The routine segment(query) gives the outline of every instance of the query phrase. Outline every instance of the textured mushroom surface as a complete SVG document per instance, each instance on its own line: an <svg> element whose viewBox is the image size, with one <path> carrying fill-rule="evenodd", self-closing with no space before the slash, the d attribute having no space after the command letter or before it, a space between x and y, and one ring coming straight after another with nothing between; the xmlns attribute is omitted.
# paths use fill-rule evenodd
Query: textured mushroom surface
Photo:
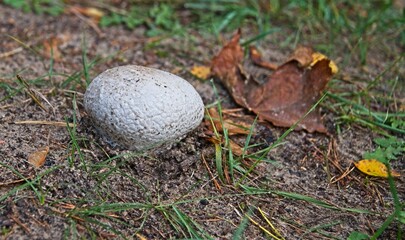
<svg viewBox="0 0 405 240"><path fill-rule="evenodd" d="M195 128L200 124L204 115L204 106L200 96L191 84L176 75L156 69L132 65L127 65L113 68L105 71L96 77L87 88L84 98L84 108L97 128L111 140L116 143L131 150L139 150L152 147L179 138Z"/></svg>

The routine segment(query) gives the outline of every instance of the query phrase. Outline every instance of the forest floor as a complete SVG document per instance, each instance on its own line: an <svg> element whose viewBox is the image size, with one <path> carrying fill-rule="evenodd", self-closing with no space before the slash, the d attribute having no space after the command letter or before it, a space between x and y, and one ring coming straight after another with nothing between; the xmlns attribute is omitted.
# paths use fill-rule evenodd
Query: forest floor
<svg viewBox="0 0 405 240"><path fill-rule="evenodd" d="M403 47L395 30L369 34L366 57L352 43L349 36L337 35L339 44L326 48L331 41L329 33L320 33L316 36L310 32L321 28L314 23L314 30L303 24L301 29L295 30L282 19L276 25L279 30L262 37L256 44L270 62L282 64L298 44L309 45L326 53L339 67L339 72L328 85L328 91L335 95L346 96L350 104L328 96L319 106L328 134L291 131L275 148L273 144L288 130L263 121L257 121L249 143L253 152L272 146L268 154L259 161L252 172L244 173L256 160L235 157L239 167L229 170L234 174L230 178L220 179L217 165L218 151L206 135L207 125L203 123L183 139L175 143L143 152L134 152L107 145L89 122L83 107L83 97L86 87L86 79L92 79L105 70L115 66L131 64L153 67L177 74L190 82L201 96L206 106L217 106L219 100L222 110L238 108L231 96L220 82L198 79L189 72L195 65L210 65L211 60L231 37L234 31L218 35L200 32L190 27L181 34L166 34L149 37L149 28L143 24L133 29L120 25L99 28L81 13L63 13L57 16L29 13L0 4L0 238L5 239L78 239L85 238L108 239L117 238L140 239L178 239L182 238L219 239L243 238L250 239L348 239L361 239L361 233L373 236L398 206L397 201L404 202L405 193L404 176L404 155L398 155L390 163L402 176L396 178L391 186L386 178L370 177L355 168L353 162L361 160L366 152L372 152L379 146L374 140L385 136L394 137L403 142L403 134L363 121L371 116L355 115L355 103L375 112L394 113L392 119L400 123L392 127L403 131L404 91ZM381 239L395 239L405 232L404 224L395 218L382 232ZM28 161L29 155L45 147L49 148L43 165L35 167ZM257 36L256 28L242 25L242 42ZM254 114L246 110L239 110L237 117L253 123ZM27 89L40 93L44 110L32 100ZM191 22L193 17L189 10L179 10L182 22ZM223 145L219 157L226 165L230 154ZM246 135L231 137L235 142L244 147ZM25 79L28 87L15 79L17 74Z"/></svg>

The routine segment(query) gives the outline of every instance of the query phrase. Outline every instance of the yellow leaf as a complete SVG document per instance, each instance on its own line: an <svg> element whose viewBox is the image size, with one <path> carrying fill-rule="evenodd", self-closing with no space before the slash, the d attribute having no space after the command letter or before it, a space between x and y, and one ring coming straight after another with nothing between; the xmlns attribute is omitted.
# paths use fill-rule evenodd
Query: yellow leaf
<svg viewBox="0 0 405 240"><path fill-rule="evenodd" d="M198 78L206 80L204 79L206 79L211 75L211 71L210 67L206 66L195 66L190 70L191 74Z"/></svg>
<svg viewBox="0 0 405 240"><path fill-rule="evenodd" d="M88 7L83 9L83 14L85 14L87 16L98 19L104 16L104 12L96 8Z"/></svg>
<svg viewBox="0 0 405 240"><path fill-rule="evenodd" d="M42 166L45 162L46 157L49 151L49 147L47 146L39 148L37 151L36 151L32 153L28 156L28 162L34 166L34 167L38 168Z"/></svg>
<svg viewBox="0 0 405 240"><path fill-rule="evenodd" d="M87 7L72 6L69 10L73 12L77 12L86 16L94 19L98 21L99 19L105 15L104 12L96 8L91 7Z"/></svg>
<svg viewBox="0 0 405 240"><path fill-rule="evenodd" d="M384 164L379 161L375 159L365 159L353 164L360 170L360 171L368 175L378 177L388 178L388 172L387 168ZM394 177L399 177L400 175L398 172L391 170L391 175Z"/></svg>

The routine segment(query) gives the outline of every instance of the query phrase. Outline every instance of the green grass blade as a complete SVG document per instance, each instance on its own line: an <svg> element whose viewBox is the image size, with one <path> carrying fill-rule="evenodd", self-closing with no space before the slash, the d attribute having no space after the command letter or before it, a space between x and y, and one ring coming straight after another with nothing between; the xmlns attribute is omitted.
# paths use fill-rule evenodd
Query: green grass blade
<svg viewBox="0 0 405 240"><path fill-rule="evenodd" d="M12 167L0 162L0 166L2 166L9 169L10 170L22 179L23 179L27 182L10 190L9 192L2 196L0 196L0 202L4 201L6 199L20 190L30 187L35 193L40 201L43 199L43 198L34 185L35 184L44 176L48 174L57 169L61 168L61 166L57 166L50 168L46 170L42 173L38 175L35 179L31 180L31 181L26 178L16 170Z"/></svg>

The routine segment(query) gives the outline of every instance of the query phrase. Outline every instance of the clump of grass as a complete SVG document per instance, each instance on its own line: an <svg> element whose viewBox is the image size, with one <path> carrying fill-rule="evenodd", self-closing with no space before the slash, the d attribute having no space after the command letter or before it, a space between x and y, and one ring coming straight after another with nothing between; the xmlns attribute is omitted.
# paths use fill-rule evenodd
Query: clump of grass
<svg viewBox="0 0 405 240"><path fill-rule="evenodd" d="M182 31L182 27L176 16L175 10L173 6L165 3L159 3L161 4L156 4L151 7L148 5L144 6L140 5L132 5L128 11L112 12L112 13L101 18L100 25L104 27L109 26L123 24L129 29L133 29L142 25L146 25L147 29L146 35L151 37L154 36L161 35L165 33L179 33Z"/></svg>
<svg viewBox="0 0 405 240"><path fill-rule="evenodd" d="M374 151L370 152L366 152L363 156L364 159L376 159L381 162L386 164L390 162L395 160L405 152L405 140L396 138L397 137L391 137L389 138L378 138L374 139L374 141L378 146Z"/></svg>
<svg viewBox="0 0 405 240"><path fill-rule="evenodd" d="M196 28L202 28L217 35L222 32L227 32L232 31L245 25L250 24L257 27L258 32L264 32L270 29L270 19L273 12L274 12L273 7L272 3L263 1L253 1L247 0L239 1L219 0L221 1L211 0L201 0L199 1L188 2L184 4L184 8L192 10L197 19L191 27Z"/></svg>
<svg viewBox="0 0 405 240"><path fill-rule="evenodd" d="M188 239L212 239L212 237L194 220L180 209L180 205L184 203L191 202L196 200L177 200L167 203L162 203L158 197L157 202L153 203L150 196L149 190L137 180L130 176L120 171L117 167L107 166L103 164L97 164L99 167L104 166L111 169L107 174L95 175L97 178L101 177L100 184L112 174L118 174L130 179L134 183L135 187L140 187L144 193L145 198L144 202L128 202L130 203L96 201L92 199L84 199L77 203L73 209L63 214L70 220L70 228L66 229L65 233L67 237L79 236L77 229L77 223L87 228L87 234L93 234L97 235L99 231L97 227L124 238L129 237L121 232L117 226L123 226L127 228L133 229L134 235L141 233L144 226L152 214L161 214L164 221L174 229L175 233ZM124 218L120 217L120 213L124 211L138 211L142 213L138 227L129 224ZM115 157L105 160L110 161L117 158ZM57 202L60 206L61 201ZM114 228L113 223L117 224ZM108 220L108 224L104 223ZM72 206L69 202L68 205Z"/></svg>
<svg viewBox="0 0 405 240"><path fill-rule="evenodd" d="M255 154L248 154L248 150L257 147L262 144L251 144L250 142L253 135L256 122L256 118L248 130L243 126L236 125L234 126L248 132L244 145L241 149L243 154L235 155L233 152L233 148L229 130L224 123L223 110L215 84L211 81L214 91L214 93L218 100L213 104L211 106L217 109L219 119L214 119L208 112L207 119L210 122L213 129L213 136L215 151L215 163L216 171L220 180L224 183L230 183L238 185L237 172L239 176L247 177L251 171L253 171L255 166L249 165L245 160L253 161L257 158ZM256 161L268 161L267 156L263 154ZM214 122L218 122L221 126L221 133Z"/></svg>
<svg viewBox="0 0 405 240"><path fill-rule="evenodd" d="M162 207L158 206L156 209L161 212L164 217L176 231L180 233L183 237L191 239L213 239L202 227L191 218L183 212L177 207L177 206L173 205L168 207Z"/></svg>
<svg viewBox="0 0 405 240"><path fill-rule="evenodd" d="M59 0L3 0L3 3L10 6L18 9L22 9L25 12L33 12L37 14L47 14L55 16L62 14L64 10L64 5L63 1Z"/></svg>
<svg viewBox="0 0 405 240"><path fill-rule="evenodd" d="M84 138L80 138L77 133L77 120L76 113L77 109L74 109L73 118L73 127L70 126L68 119L66 119L67 126L67 130L71 139L69 145L70 145L69 150L70 152L67 158L67 160L69 163L70 167L73 167L75 162L76 156L78 156L82 167L87 173L87 160L86 160L84 155L82 152L80 142L87 140ZM75 101L75 96L74 98L74 103Z"/></svg>
<svg viewBox="0 0 405 240"><path fill-rule="evenodd" d="M360 91L344 91L340 93L332 93L333 89L327 95L335 102L330 109L340 115L338 119L338 126L339 128L341 123L356 123L372 129L388 137L394 134L405 134L405 122L403 119L405 116L405 112L401 112L398 100L395 91L399 82L395 78L387 83L393 86L388 94L379 94L377 88L381 85L386 85L382 80L388 72L399 66L403 61L403 57L401 56L395 60L383 71L371 81ZM374 107L378 105L378 109ZM335 89L338 91L343 91L341 90ZM338 127L338 133L340 130Z"/></svg>
<svg viewBox="0 0 405 240"><path fill-rule="evenodd" d="M355 102L346 97L342 97L347 94L338 95L331 93L327 93L330 97L337 101L337 104L334 106L338 106L337 112L341 114L337 120L338 124L338 132L340 132L340 123L346 123L350 124L355 123L368 127L382 134L387 136L391 136L390 132L394 134L405 134L404 121L400 120L405 116L405 113L398 112L394 113L375 111L371 110L363 105Z"/></svg>
<svg viewBox="0 0 405 240"><path fill-rule="evenodd" d="M357 214L370 214L372 215L379 214L372 211L363 209L355 208L351 208L341 207L333 203L320 200L314 197L297 193L275 190L274 189L247 185L243 184L244 185L240 185L241 188L246 195L250 195L259 196L267 198L271 195L275 195L281 197L297 201L303 201L316 206L323 208L332 210ZM253 224L257 226L265 233L269 235L274 239L284 239L281 235L277 230L276 226L273 226L269 220L264 213L259 207L251 206L257 209L261 216L269 226L266 226L259 224L255 221L251 221L251 217L255 212L249 211L242 220L239 226L235 232L240 239L246 226L246 218L250 220ZM309 228L300 236L301 238L311 233L315 232L324 236L331 238L339 238L339 236L334 236L328 233L323 231L323 229L340 224L339 220L329 223L325 223ZM297 223L292 223L299 228L306 229L307 227L301 224ZM278 220L291 224L290 220L282 218Z"/></svg>
<svg viewBox="0 0 405 240"><path fill-rule="evenodd" d="M0 203L2 202L11 196L24 189L30 188L35 194L37 198L41 205L45 204L46 196L46 192L43 192L41 187L40 184L42 178L59 168L58 166L53 167L46 170L38 174L35 178L31 179L27 178L16 169L13 167L4 163L0 162L0 167L3 167L8 169L13 173L19 177L19 178L24 180L25 183L13 188L9 191L0 197Z"/></svg>
<svg viewBox="0 0 405 240"><path fill-rule="evenodd" d="M291 23L294 29L299 29L299 35L306 34L305 38L312 39L322 37L323 41L316 47L328 54L333 53L336 46L344 46L343 39L347 38L346 47L350 50L348 56L352 57L354 55L358 56L362 64L366 64L369 49L375 46L381 45L380 42L395 41L400 41L403 45L405 39L403 23L401 23L403 18L402 13L394 5L392 1L382 2L373 2L361 3L350 1L328 1L324 0L313 2L308 2L296 0L287 2L280 3L279 14L274 17ZM382 39L382 36L388 36Z"/></svg>
<svg viewBox="0 0 405 240"><path fill-rule="evenodd" d="M221 124L222 134L217 130L212 117L208 114L208 119L211 123L214 131L215 139L224 139L224 141L219 140L215 145L215 164L218 176L222 182L226 182L225 172L231 176L231 181L236 187L242 184L246 178L249 178L249 176L261 162L275 163L268 158L269 152L279 146L286 137L294 130L298 123L304 119L309 114L315 110L325 99L327 95L325 93L307 112L304 116L303 116L292 126L287 130L269 146L254 152L248 153L249 150L265 145L255 143L251 144L251 140L253 135L257 117L251 126L246 137L245 143L242 149L243 153L241 156L235 156L232 152L232 148L230 144L231 140L229 137L228 129L224 123L221 101L219 100L214 104L217 108L219 116L216 120ZM244 166L241 164L244 159L249 159L253 161L250 165ZM212 83L215 95L219 98L215 85ZM236 179L235 176L236 171L240 173L240 178Z"/></svg>

